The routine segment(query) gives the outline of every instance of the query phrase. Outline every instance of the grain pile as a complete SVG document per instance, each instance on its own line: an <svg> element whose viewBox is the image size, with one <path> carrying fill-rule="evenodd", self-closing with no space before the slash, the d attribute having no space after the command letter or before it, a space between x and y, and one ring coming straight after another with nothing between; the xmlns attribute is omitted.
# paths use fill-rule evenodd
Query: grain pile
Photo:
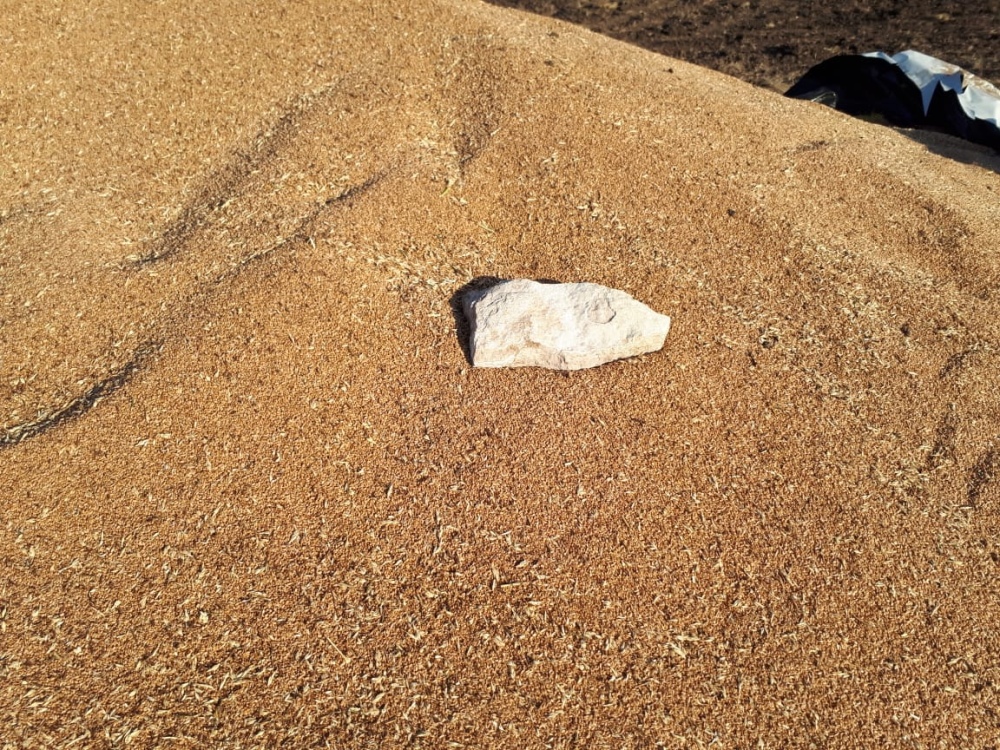
<svg viewBox="0 0 1000 750"><path fill-rule="evenodd" d="M991 747L1000 742L1000 401L999 397L1000 158L944 137L896 133L554 22L462 0L289 4L281 8L204 0L141 4L4 3L0 45L0 667L0 747L139 747ZM590 281L625 290L675 320L664 351L580 373L469 368L455 295L480 276Z"/></svg>

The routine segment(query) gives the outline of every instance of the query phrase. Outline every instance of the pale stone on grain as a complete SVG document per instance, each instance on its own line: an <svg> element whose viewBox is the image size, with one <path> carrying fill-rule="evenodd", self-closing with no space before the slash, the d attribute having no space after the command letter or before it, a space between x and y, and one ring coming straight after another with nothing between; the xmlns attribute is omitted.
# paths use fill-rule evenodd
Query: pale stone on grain
<svg viewBox="0 0 1000 750"><path fill-rule="evenodd" d="M578 370L661 349L670 327L670 318L654 311L625 292L592 283L547 284L525 279L518 279L500 283L487 289L470 291L463 297L463 308L471 328L469 344L473 365L477 367L513 367L534 366L559 370Z"/></svg>

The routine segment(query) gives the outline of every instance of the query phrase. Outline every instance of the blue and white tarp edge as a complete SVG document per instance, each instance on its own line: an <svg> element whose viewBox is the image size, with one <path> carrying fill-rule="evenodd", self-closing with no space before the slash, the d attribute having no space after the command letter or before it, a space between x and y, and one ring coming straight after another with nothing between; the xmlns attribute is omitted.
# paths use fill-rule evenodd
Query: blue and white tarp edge
<svg viewBox="0 0 1000 750"><path fill-rule="evenodd" d="M954 91L961 106L969 118L987 121L1000 127L1000 89L957 66L934 57L914 50L907 50L890 56L881 51L865 53L864 57L878 58L897 65L903 72L920 89L925 116L929 111L934 94L938 87L945 91Z"/></svg>

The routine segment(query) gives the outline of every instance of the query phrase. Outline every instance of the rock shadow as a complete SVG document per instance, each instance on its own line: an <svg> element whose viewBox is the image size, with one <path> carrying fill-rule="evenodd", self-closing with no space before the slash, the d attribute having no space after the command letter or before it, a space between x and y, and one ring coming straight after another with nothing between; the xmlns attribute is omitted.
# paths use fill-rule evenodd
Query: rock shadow
<svg viewBox="0 0 1000 750"><path fill-rule="evenodd" d="M459 344L467 362L471 367L473 363L469 341L471 330L471 326L465 314L463 307L463 300L466 295L472 292L488 289L508 280L503 278L492 276L480 276L474 278L455 291L449 299L450 308L455 322L455 329Z"/></svg>
<svg viewBox="0 0 1000 750"><path fill-rule="evenodd" d="M449 300L451 310L455 323L455 328L458 341L466 360L471 367L473 365L470 344L471 325L466 317L463 307L463 300L469 292L481 291L492 287L509 280L504 278L492 276L480 276L472 279L453 293ZM538 283L547 284L558 284L563 282L548 278L535 279Z"/></svg>

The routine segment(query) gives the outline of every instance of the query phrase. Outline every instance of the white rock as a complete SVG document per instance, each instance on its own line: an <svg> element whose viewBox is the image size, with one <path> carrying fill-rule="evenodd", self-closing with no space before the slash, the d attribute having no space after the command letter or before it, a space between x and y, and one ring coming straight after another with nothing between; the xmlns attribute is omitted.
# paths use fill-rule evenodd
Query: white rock
<svg viewBox="0 0 1000 750"><path fill-rule="evenodd" d="M592 283L547 284L519 278L486 289L470 291L463 297L463 307L471 328L469 345L474 367L510 367L535 366L559 370L574 370L592 367L623 358L659 350L663 345L670 326L670 318L654 311L625 292Z"/></svg>

